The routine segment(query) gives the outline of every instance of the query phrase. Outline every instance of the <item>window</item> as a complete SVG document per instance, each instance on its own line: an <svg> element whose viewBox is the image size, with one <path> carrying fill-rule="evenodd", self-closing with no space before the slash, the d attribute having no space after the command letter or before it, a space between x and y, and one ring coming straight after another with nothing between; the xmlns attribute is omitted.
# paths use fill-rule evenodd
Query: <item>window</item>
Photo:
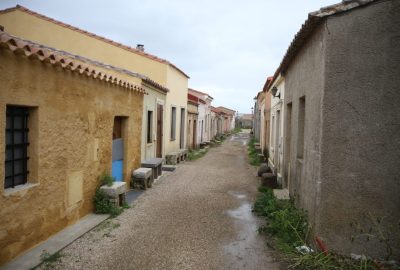
<svg viewBox="0 0 400 270"><path fill-rule="evenodd" d="M20 106L11 106L7 105L6 110L6 136L5 177L4 188L14 188L15 186L25 184L27 181L29 171L28 170L28 148L29 144L28 139L29 127L28 129L29 112L29 108Z"/></svg>
<svg viewBox="0 0 400 270"><path fill-rule="evenodd" d="M152 139L153 127L152 129L153 123L153 111L147 111L147 143L152 143Z"/></svg>
<svg viewBox="0 0 400 270"><path fill-rule="evenodd" d="M305 117L305 97L301 97L299 100L298 120L298 133L297 152L297 157L301 159L303 158L304 152L304 137Z"/></svg>
<svg viewBox="0 0 400 270"><path fill-rule="evenodd" d="M176 107L172 107L171 112L171 140L175 140L176 138Z"/></svg>

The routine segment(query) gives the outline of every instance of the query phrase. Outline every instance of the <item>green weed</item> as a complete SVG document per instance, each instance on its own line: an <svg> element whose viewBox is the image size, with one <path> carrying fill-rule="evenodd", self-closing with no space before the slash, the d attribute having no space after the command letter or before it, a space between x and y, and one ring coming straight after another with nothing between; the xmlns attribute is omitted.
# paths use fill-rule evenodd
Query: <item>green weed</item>
<svg viewBox="0 0 400 270"><path fill-rule="evenodd" d="M207 152L207 150L205 149L200 149L196 150L190 149L192 150L189 150L188 154L187 159L191 161L191 160L195 160L200 158L206 154Z"/></svg>
<svg viewBox="0 0 400 270"><path fill-rule="evenodd" d="M98 214L109 214L113 218L119 215L123 212L124 208L122 207L115 206L114 204L110 202L109 198L105 193L104 191L99 188L98 188L95 193L94 199L93 200L95 207L95 213Z"/></svg>
<svg viewBox="0 0 400 270"><path fill-rule="evenodd" d="M103 172L101 176L99 178L101 185L103 185L112 186L114 181L115 181L115 178L111 176L106 172Z"/></svg>
<svg viewBox="0 0 400 270"><path fill-rule="evenodd" d="M253 166L259 166L261 163L261 161L256 150L254 145L256 142L257 141L253 138L249 140L248 145L248 152L250 163Z"/></svg>
<svg viewBox="0 0 400 270"><path fill-rule="evenodd" d="M56 253L51 254L47 252L45 252L41 255L41 259L42 263L51 264L56 262L63 256L58 252L54 252Z"/></svg>

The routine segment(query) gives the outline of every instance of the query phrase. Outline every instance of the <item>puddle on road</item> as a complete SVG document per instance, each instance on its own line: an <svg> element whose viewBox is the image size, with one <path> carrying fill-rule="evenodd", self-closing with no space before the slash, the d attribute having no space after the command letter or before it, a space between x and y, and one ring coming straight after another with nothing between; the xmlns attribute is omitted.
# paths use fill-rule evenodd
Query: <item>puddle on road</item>
<svg viewBox="0 0 400 270"><path fill-rule="evenodd" d="M223 246L226 257L226 262L229 269L277 269L274 263L274 259L270 256L265 244L264 239L258 234L257 230L260 225L260 221L252 212L252 206L246 199L245 201L246 196L244 193L229 191L229 194L241 200L241 204L238 208L226 211L226 214L233 219L234 225L236 230L236 234L234 238L231 242Z"/></svg>

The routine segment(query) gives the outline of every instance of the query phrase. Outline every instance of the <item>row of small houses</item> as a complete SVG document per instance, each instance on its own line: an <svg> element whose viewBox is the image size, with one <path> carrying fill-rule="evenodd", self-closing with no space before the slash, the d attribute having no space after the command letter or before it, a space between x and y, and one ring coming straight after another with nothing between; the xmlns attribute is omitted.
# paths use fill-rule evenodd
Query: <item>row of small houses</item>
<svg viewBox="0 0 400 270"><path fill-rule="evenodd" d="M99 184L98 176L104 172L110 172L116 180L129 185L132 172L147 162L164 162L167 156L210 141L214 136L231 131L234 127L235 111L222 107L211 107L212 96L188 88L188 75L170 62L145 52L142 45L135 49L71 26L34 12L22 6L0 11L0 140L0 155L0 266L16 256L93 211L93 197Z"/></svg>
<svg viewBox="0 0 400 270"><path fill-rule="evenodd" d="M306 210L311 227L310 237L319 237L329 249L348 255L352 253L399 260L400 256L400 38L400 0L366 0L361 1L347 1L312 12L292 41L280 65L273 76L268 77L263 88L255 97L253 133L260 145L270 167L275 175L279 186L287 191L297 207Z"/></svg>

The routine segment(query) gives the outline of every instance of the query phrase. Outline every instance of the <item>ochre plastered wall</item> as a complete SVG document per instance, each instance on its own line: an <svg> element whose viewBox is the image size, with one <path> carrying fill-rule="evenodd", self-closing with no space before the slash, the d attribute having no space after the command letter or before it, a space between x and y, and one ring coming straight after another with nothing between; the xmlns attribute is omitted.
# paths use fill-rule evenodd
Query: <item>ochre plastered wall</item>
<svg viewBox="0 0 400 270"><path fill-rule="evenodd" d="M10 51L0 48L0 204L0 264L4 263L31 247L39 243L66 226L74 223L81 217L93 211L92 197L98 184L98 176L104 171L110 172L111 162L113 120L115 116L128 116L125 132L125 149L129 149L125 154L125 181L129 180L130 171L140 165L141 126L142 122L143 94L129 90L45 63L14 54ZM30 140L36 144L35 164L30 164L30 176L24 190L18 192L11 189L4 190L4 176L6 104L35 106L34 115L31 119L32 129ZM81 187L82 191L69 190L69 184L75 189ZM81 201L71 205L81 195Z"/></svg>

